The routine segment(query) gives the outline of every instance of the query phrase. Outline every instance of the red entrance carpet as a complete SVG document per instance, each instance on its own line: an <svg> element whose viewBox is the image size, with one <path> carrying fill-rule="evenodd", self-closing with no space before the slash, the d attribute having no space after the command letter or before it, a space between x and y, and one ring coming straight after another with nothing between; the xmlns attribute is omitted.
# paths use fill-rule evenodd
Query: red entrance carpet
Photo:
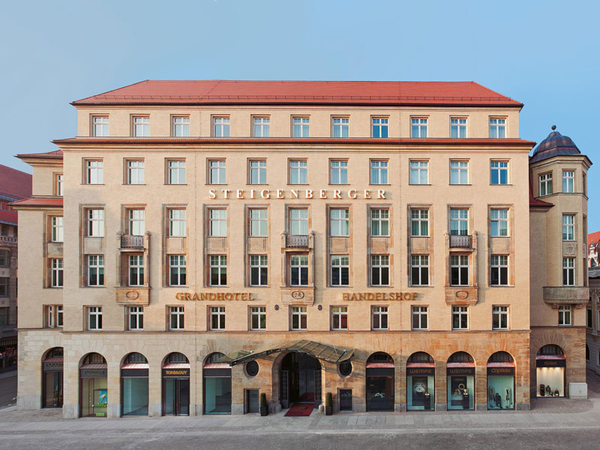
<svg viewBox="0 0 600 450"><path fill-rule="evenodd" d="M295 417L300 416L309 416L312 412L314 408L314 403L295 403L288 411L285 416Z"/></svg>

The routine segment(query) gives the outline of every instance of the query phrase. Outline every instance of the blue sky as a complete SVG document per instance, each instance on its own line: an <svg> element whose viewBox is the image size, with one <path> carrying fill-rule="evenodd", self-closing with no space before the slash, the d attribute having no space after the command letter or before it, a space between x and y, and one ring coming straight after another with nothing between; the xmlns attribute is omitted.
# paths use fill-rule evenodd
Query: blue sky
<svg viewBox="0 0 600 450"><path fill-rule="evenodd" d="M3 141L0 150L0 163L28 171L28 166L13 158L13 154L56 150L50 140L76 135L75 110L68 102L146 79L249 79L475 81L526 104L521 113L521 138L539 142L547 136L553 123L596 163L600 164L600 151L593 140L598 126L595 121L600 92L600 35L597 31L600 2L594 1L411 1L272 1L268 0L236 1L62 1L1 2L0 15L0 131ZM589 177L589 231L600 230L600 179L594 166Z"/></svg>

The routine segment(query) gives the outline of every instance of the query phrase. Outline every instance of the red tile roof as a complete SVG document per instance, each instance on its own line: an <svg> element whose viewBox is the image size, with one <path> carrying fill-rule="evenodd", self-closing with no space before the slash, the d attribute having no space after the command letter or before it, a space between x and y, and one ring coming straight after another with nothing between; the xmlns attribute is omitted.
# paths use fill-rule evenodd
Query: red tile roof
<svg viewBox="0 0 600 450"><path fill-rule="evenodd" d="M269 81L225 80L147 80L76 101L72 105L153 104L330 104L405 105L435 105L502 106L523 107L521 103L482 86L474 82L432 82L348 81Z"/></svg>
<svg viewBox="0 0 600 450"><path fill-rule="evenodd" d="M20 154L16 155L16 157L21 159L28 158L51 159L63 159L63 154L62 150L57 150L50 152L42 153Z"/></svg>
<svg viewBox="0 0 600 450"><path fill-rule="evenodd" d="M540 207L549 208L555 206L551 203L550 203L537 199L533 196L533 192L532 187L530 182L529 191L529 199L530 207Z"/></svg>
<svg viewBox="0 0 600 450"><path fill-rule="evenodd" d="M63 198L30 198L22 200L11 203L12 207L56 207L63 208Z"/></svg>
<svg viewBox="0 0 600 450"><path fill-rule="evenodd" d="M588 245L596 244L596 243L600 242L600 231L598 231L590 234L588 234Z"/></svg>
<svg viewBox="0 0 600 450"><path fill-rule="evenodd" d="M32 190L32 175L0 164L0 194L14 199L23 199L31 196Z"/></svg>
<svg viewBox="0 0 600 450"><path fill-rule="evenodd" d="M18 223L18 215L16 211L15 212L7 211L0 210L0 223L10 224L13 225L17 225Z"/></svg>

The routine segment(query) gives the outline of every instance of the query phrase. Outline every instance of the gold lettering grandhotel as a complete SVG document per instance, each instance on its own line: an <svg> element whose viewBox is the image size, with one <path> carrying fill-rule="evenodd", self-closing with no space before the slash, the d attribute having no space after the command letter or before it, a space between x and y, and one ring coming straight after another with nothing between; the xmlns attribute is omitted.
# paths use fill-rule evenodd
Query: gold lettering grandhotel
<svg viewBox="0 0 600 450"><path fill-rule="evenodd" d="M18 156L33 167L33 197L12 204L19 212L19 345L18 406L23 409L62 407L65 418L88 416L237 414L257 412L264 399L272 413L298 404L320 406L331 398L333 411L529 410L531 397L586 397L585 356L587 288L587 207L586 174L591 164L570 139L554 131L529 154L536 143L519 138L519 113L523 104L471 82L146 81L73 102L78 114L77 137L54 141L59 151Z"/></svg>

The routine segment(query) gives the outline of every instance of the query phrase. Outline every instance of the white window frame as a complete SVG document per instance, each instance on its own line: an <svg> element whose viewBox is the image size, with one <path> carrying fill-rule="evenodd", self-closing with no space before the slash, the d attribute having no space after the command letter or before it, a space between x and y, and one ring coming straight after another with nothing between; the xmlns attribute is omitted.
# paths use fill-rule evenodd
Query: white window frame
<svg viewBox="0 0 600 450"><path fill-rule="evenodd" d="M87 287L100 287L105 285L104 262L104 255L87 255Z"/></svg>
<svg viewBox="0 0 600 450"><path fill-rule="evenodd" d="M490 276L490 286L509 286L510 282L509 277L509 255L491 255L490 266L491 271ZM493 282L494 278L493 275L495 271L498 282L496 283ZM506 282L502 284L502 275L504 271Z"/></svg>
<svg viewBox="0 0 600 450"><path fill-rule="evenodd" d="M508 209L506 208L490 208L490 237L509 237ZM496 230L494 230L494 224L496 224ZM503 235L503 231L505 232Z"/></svg>
<svg viewBox="0 0 600 450"><path fill-rule="evenodd" d="M253 119L253 137L270 137L270 117L260 116L254 116Z"/></svg>
<svg viewBox="0 0 600 450"><path fill-rule="evenodd" d="M186 255L169 255L169 272L168 276L169 280L169 286L187 286L187 259Z"/></svg>
<svg viewBox="0 0 600 450"><path fill-rule="evenodd" d="M390 210L387 208L373 208L370 210L371 214L371 236L376 237L390 237Z"/></svg>
<svg viewBox="0 0 600 450"><path fill-rule="evenodd" d="M292 117L292 134L294 138L310 137L310 117Z"/></svg>
<svg viewBox="0 0 600 450"><path fill-rule="evenodd" d="M469 235L469 208L450 208L450 235L458 235L465 236ZM455 222L456 227L452 227Z"/></svg>
<svg viewBox="0 0 600 450"><path fill-rule="evenodd" d="M289 216L290 226L289 231L291 235L308 235L309 223L309 216L307 208L289 208Z"/></svg>
<svg viewBox="0 0 600 450"><path fill-rule="evenodd" d="M223 306L210 306L210 316L209 329L212 331L224 331L226 324L226 308Z"/></svg>
<svg viewBox="0 0 600 450"><path fill-rule="evenodd" d="M409 164L410 168L409 185L429 185L429 161L419 160L411 160Z"/></svg>
<svg viewBox="0 0 600 450"><path fill-rule="evenodd" d="M291 306L290 309L290 329L293 331L307 331L307 306ZM304 318L305 324L303 327L302 323L302 318Z"/></svg>
<svg viewBox="0 0 600 450"><path fill-rule="evenodd" d="M332 117L332 132L331 136L335 138L345 138L349 137L349 117Z"/></svg>
<svg viewBox="0 0 600 450"><path fill-rule="evenodd" d="M225 138L230 137L230 127L231 121L229 116L213 116L213 137L223 137Z"/></svg>
<svg viewBox="0 0 600 450"><path fill-rule="evenodd" d="M429 255L413 254L411 257L411 270L410 274L411 286L429 286L430 271L429 262ZM416 281L414 275L415 269L418 274L418 278Z"/></svg>
<svg viewBox="0 0 600 450"><path fill-rule="evenodd" d="M389 185L389 160L370 160L370 183L374 185Z"/></svg>
<svg viewBox="0 0 600 450"><path fill-rule="evenodd" d="M268 286L268 255L249 255L250 265L250 279L249 286ZM252 282L256 278L257 282ZM263 274L264 276L264 283L263 280Z"/></svg>
<svg viewBox="0 0 600 450"><path fill-rule="evenodd" d="M331 329L334 331L348 331L348 306L331 306ZM346 319L346 324L345 328L342 324L344 315ZM337 318L337 326L335 326Z"/></svg>
<svg viewBox="0 0 600 450"><path fill-rule="evenodd" d="M468 185L470 181L470 166L469 161L465 160L450 160L450 185Z"/></svg>
<svg viewBox="0 0 600 450"><path fill-rule="evenodd" d="M470 263L468 255L456 254L458 255L450 255L450 280L451 286L469 286L470 280ZM458 276L458 283L453 283L452 271L457 270ZM465 277L464 273L464 267L467 271ZM462 279L466 277L466 280Z"/></svg>
<svg viewBox="0 0 600 450"><path fill-rule="evenodd" d="M330 208L330 232L331 237L348 237L350 234L350 228L349 208Z"/></svg>
<svg viewBox="0 0 600 450"><path fill-rule="evenodd" d="M64 216L51 216L51 242L64 242Z"/></svg>
<svg viewBox="0 0 600 450"><path fill-rule="evenodd" d="M469 330L469 310L468 306L452 306L452 330ZM455 326L455 320L456 318L459 326Z"/></svg>
<svg viewBox="0 0 600 450"><path fill-rule="evenodd" d="M63 258L52 258L51 261L51 288L60 288L64 287L64 273Z"/></svg>
<svg viewBox="0 0 600 450"><path fill-rule="evenodd" d="M136 160L131 160L126 160L127 168L127 184L132 185L141 185L145 184L145 160L135 159Z"/></svg>
<svg viewBox="0 0 600 450"><path fill-rule="evenodd" d="M56 174L55 181L55 188L56 196L61 197L63 197L64 189L64 175L62 174Z"/></svg>
<svg viewBox="0 0 600 450"><path fill-rule="evenodd" d="M249 233L250 237L268 237L268 210L265 208L250 208L249 211Z"/></svg>
<svg viewBox="0 0 600 450"><path fill-rule="evenodd" d="M308 184L308 169L306 160L289 160L289 184L294 185L303 185Z"/></svg>
<svg viewBox="0 0 600 450"><path fill-rule="evenodd" d="M185 312L183 306L169 306L169 330L177 331L184 330L185 320Z"/></svg>
<svg viewBox="0 0 600 450"><path fill-rule="evenodd" d="M186 116L172 116L172 133L173 137L189 137L190 118Z"/></svg>
<svg viewBox="0 0 600 450"><path fill-rule="evenodd" d="M308 255L290 255L290 286L309 286L309 259ZM294 283L294 273L298 274L297 275L297 281L298 282ZM305 280L307 282L303 282L303 272L306 271Z"/></svg>
<svg viewBox="0 0 600 450"><path fill-rule="evenodd" d="M391 282L391 274L390 259L390 255L371 255L370 262L371 262L370 266L370 286L390 286ZM379 274L379 283L376 285L373 274L376 270ZM387 283L383 283L384 276L386 269L387 271Z"/></svg>
<svg viewBox="0 0 600 450"><path fill-rule="evenodd" d="M250 173L249 184L254 185L263 185L267 183L267 164L266 160L249 160L249 169Z"/></svg>
<svg viewBox="0 0 600 450"><path fill-rule="evenodd" d="M562 170L562 193L575 193L575 170Z"/></svg>
<svg viewBox="0 0 600 450"><path fill-rule="evenodd" d="M102 307L96 306L88 306L87 309L87 327L88 331L98 331L102 330Z"/></svg>
<svg viewBox="0 0 600 450"><path fill-rule="evenodd" d="M330 160L330 184L337 185L348 185L348 160Z"/></svg>
<svg viewBox="0 0 600 450"><path fill-rule="evenodd" d="M429 237L429 209L425 208L411 208L411 237ZM422 230L425 225L426 230ZM416 228L417 233L414 232ZM426 233L423 232L426 231Z"/></svg>
<svg viewBox="0 0 600 450"><path fill-rule="evenodd" d="M227 286L228 279L227 274L227 255L209 255L209 286ZM215 283L213 283L213 272L217 275L217 279Z"/></svg>
<svg viewBox="0 0 600 450"><path fill-rule="evenodd" d="M128 286L144 286L145 277L144 262L144 254L131 254L128 258Z"/></svg>
<svg viewBox="0 0 600 450"><path fill-rule="evenodd" d="M150 118L147 116L133 116L132 121L132 133L134 137L150 137Z"/></svg>
<svg viewBox="0 0 600 450"><path fill-rule="evenodd" d="M331 255L330 259L331 285L337 287L350 285L350 255ZM338 281L336 284L334 281L334 273L337 272L338 277ZM347 283L343 282L344 278L344 271L346 274Z"/></svg>
<svg viewBox="0 0 600 450"><path fill-rule="evenodd" d="M411 138L428 138L428 118L422 117L411 117Z"/></svg>
<svg viewBox="0 0 600 450"><path fill-rule="evenodd" d="M103 160L95 159L85 160L85 183L91 185L100 185L104 184L103 179Z"/></svg>
<svg viewBox="0 0 600 450"><path fill-rule="evenodd" d="M467 138L467 118L461 117L450 117L450 138L455 139L463 139Z"/></svg>
<svg viewBox="0 0 600 450"><path fill-rule="evenodd" d="M428 312L429 310L428 306L411 306L411 330L428 330L429 328ZM416 324L414 323L416 318ZM425 324L422 324L424 320Z"/></svg>
<svg viewBox="0 0 600 450"><path fill-rule="evenodd" d="M253 331L262 331L266 330L266 307L262 306L256 307L250 307L250 329Z"/></svg>
<svg viewBox="0 0 600 450"><path fill-rule="evenodd" d="M509 307L505 305L493 305L492 308L493 317L492 326L493 330L508 330L510 327L510 314ZM498 321L498 326L494 328L494 317L496 317Z"/></svg>
<svg viewBox="0 0 600 450"><path fill-rule="evenodd" d="M92 135L95 137L105 137L109 136L109 116L92 116Z"/></svg>
<svg viewBox="0 0 600 450"><path fill-rule="evenodd" d="M127 306L128 316L128 330L133 331L140 331L144 329L143 325L144 311L143 306Z"/></svg>
<svg viewBox="0 0 600 450"><path fill-rule="evenodd" d="M222 185L226 184L226 160L222 159L214 159L209 161L209 184L216 185Z"/></svg>
<svg viewBox="0 0 600 450"><path fill-rule="evenodd" d="M563 214L562 219L562 237L563 241L571 241L575 240L575 214Z"/></svg>
<svg viewBox="0 0 600 450"><path fill-rule="evenodd" d="M186 160L168 160L167 163L168 177L167 181L169 185L186 185Z"/></svg>
<svg viewBox="0 0 600 450"><path fill-rule="evenodd" d="M371 330L389 330L389 306L371 306ZM378 317L378 321L379 325L377 327L375 317ZM385 320L385 326L382 325Z"/></svg>
<svg viewBox="0 0 600 450"><path fill-rule="evenodd" d="M169 216L169 237L186 237L187 224L186 211L185 209L172 208L168 210Z"/></svg>
<svg viewBox="0 0 600 450"><path fill-rule="evenodd" d="M227 215L227 209L221 208L210 208L209 211L209 237L227 237Z"/></svg>
<svg viewBox="0 0 600 450"><path fill-rule="evenodd" d="M510 175L509 170L509 160L491 160L490 163L490 185L507 185L510 183L509 176ZM497 183L493 183L493 173L497 171ZM505 182L502 182L502 173L505 172Z"/></svg>
<svg viewBox="0 0 600 450"><path fill-rule="evenodd" d="M575 257L563 257L563 286L575 286Z"/></svg>
<svg viewBox="0 0 600 450"><path fill-rule="evenodd" d="M376 138L389 138L389 117L371 117L371 137Z"/></svg>
<svg viewBox="0 0 600 450"><path fill-rule="evenodd" d="M502 118L490 117L489 122L489 137L493 139L502 139L507 137L506 129L507 125L507 121L506 118Z"/></svg>
<svg viewBox="0 0 600 450"><path fill-rule="evenodd" d="M558 309L558 325L561 326L572 326L572 309L571 305L561 305Z"/></svg>
<svg viewBox="0 0 600 450"><path fill-rule="evenodd" d="M104 237L105 232L104 213L104 209L86 209L87 225L86 227L87 231L87 237Z"/></svg>
<svg viewBox="0 0 600 450"><path fill-rule="evenodd" d="M145 209L132 209L134 208L126 210L128 211L128 229L129 235L136 236L143 236L145 232Z"/></svg>
<svg viewBox="0 0 600 450"><path fill-rule="evenodd" d="M553 194L553 175L551 171L547 173L541 174L538 176L539 184L539 189L538 196L544 196Z"/></svg>

